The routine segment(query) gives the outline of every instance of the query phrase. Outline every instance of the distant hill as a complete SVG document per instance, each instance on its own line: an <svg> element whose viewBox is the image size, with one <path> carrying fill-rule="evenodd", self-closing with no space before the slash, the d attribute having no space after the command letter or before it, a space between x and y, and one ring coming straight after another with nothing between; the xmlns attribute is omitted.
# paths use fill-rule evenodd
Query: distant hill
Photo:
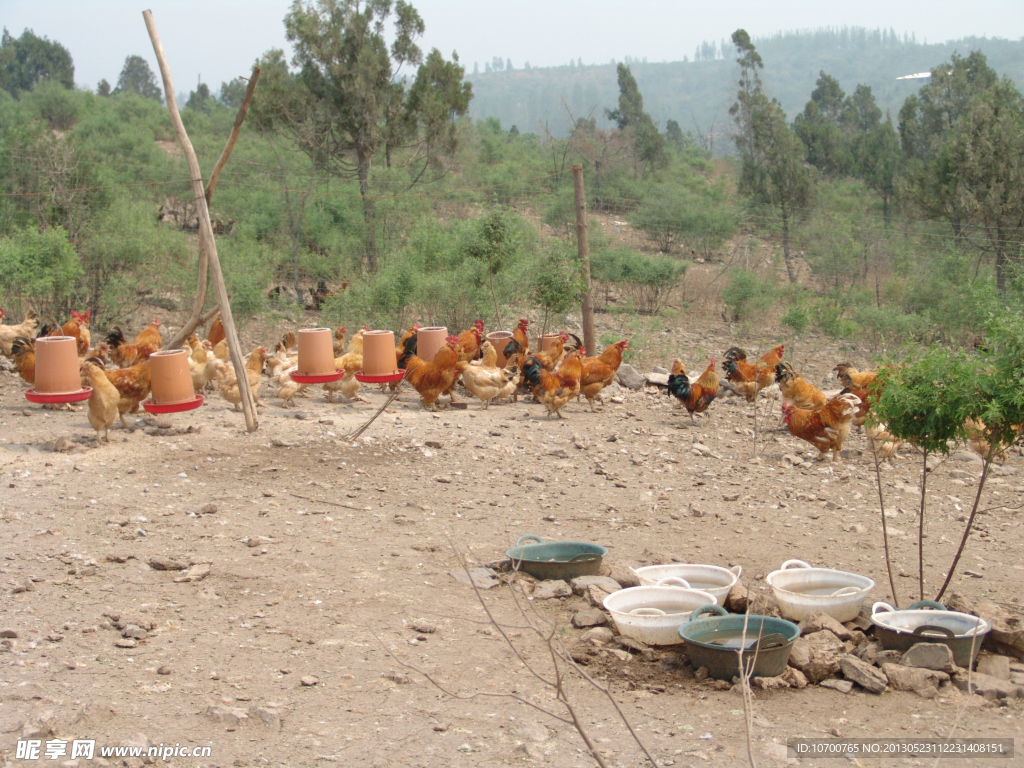
<svg viewBox="0 0 1024 768"><path fill-rule="evenodd" d="M995 71L1009 76L1024 91L1024 42L993 38L967 38L938 44L925 44L891 31L846 28L782 33L754 41L765 63L763 79L770 94L778 98L791 118L803 109L821 69L838 79L848 94L861 82L871 86L881 109L891 111L894 118L906 97L920 88L921 82L896 81L898 76L927 71L949 59L954 52L966 55L975 48L984 52ZM591 111L604 123L604 109L616 107L618 94L614 62L604 65L518 69L469 75L475 95L470 108L475 119L497 117L507 129L515 124L521 132L542 133L545 121L553 135L563 135L570 123L565 105L578 117ZM729 124L728 110L733 100L738 72L732 45L720 45L706 43L697 50L702 60L659 63L627 60L644 96L645 106L663 130L667 120L676 119L684 131L694 130L694 120L705 134L714 119L719 142L725 137Z"/></svg>

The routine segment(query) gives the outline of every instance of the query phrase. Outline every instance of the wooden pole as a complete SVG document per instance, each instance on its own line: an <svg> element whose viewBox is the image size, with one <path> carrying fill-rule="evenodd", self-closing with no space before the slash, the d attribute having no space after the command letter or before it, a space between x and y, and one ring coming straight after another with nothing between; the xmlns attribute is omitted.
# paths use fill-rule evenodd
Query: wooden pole
<svg viewBox="0 0 1024 768"><path fill-rule="evenodd" d="M208 279L208 258L201 239L198 266L198 275L197 290L189 320L184 324L168 345L170 349L179 348L196 327L205 321L202 312L206 300ZM209 206L220 173L230 156L248 110L261 70L259 66L255 66L251 75L247 89L224 150L216 163L205 192L206 201Z"/></svg>
<svg viewBox="0 0 1024 768"><path fill-rule="evenodd" d="M147 10L142 13L152 42L162 76L168 110L178 141L186 155L189 167L194 198L197 209L199 222L200 248L206 251L230 355L240 392L247 430L253 433L258 427L253 396L249 384L219 260L198 160L178 112L170 69L151 11Z"/></svg>
<svg viewBox="0 0 1024 768"><path fill-rule="evenodd" d="M588 355L597 355L592 298L592 289L587 232L587 225L586 206L582 165L577 164L572 167L574 183L578 256L582 275L584 282L584 289L582 297L582 322L584 338L584 343Z"/></svg>

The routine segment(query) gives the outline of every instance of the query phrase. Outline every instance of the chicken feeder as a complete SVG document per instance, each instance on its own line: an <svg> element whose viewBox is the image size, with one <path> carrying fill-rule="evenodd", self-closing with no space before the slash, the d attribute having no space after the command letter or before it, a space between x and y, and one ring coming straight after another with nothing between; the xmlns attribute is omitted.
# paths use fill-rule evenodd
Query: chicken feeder
<svg viewBox="0 0 1024 768"><path fill-rule="evenodd" d="M91 396L92 388L82 386L77 350L77 340L70 336L52 336L35 339L35 375L34 388L27 391L25 395L30 402L48 404L77 402L86 400Z"/></svg>
<svg viewBox="0 0 1024 768"><path fill-rule="evenodd" d="M334 364L333 333L330 328L312 328L298 330L298 357L297 370L290 375L293 381L304 384L317 384L337 381L344 377L344 371L337 371Z"/></svg>
<svg viewBox="0 0 1024 768"><path fill-rule="evenodd" d="M183 348L175 350L161 350L153 353L149 358L152 396L152 401L158 405L175 405L194 402L195 394L188 362L189 358L188 354Z"/></svg>
<svg viewBox="0 0 1024 768"><path fill-rule="evenodd" d="M497 359L496 364L498 368L504 368L507 363L507 360L504 354L504 350L513 337L513 333L506 331L496 331L486 334L486 340L490 342L494 347L497 353Z"/></svg>
<svg viewBox="0 0 1024 768"><path fill-rule="evenodd" d="M417 333L417 349L416 356L428 363L432 362L437 352L447 344L448 331L446 327L425 327L419 329Z"/></svg>

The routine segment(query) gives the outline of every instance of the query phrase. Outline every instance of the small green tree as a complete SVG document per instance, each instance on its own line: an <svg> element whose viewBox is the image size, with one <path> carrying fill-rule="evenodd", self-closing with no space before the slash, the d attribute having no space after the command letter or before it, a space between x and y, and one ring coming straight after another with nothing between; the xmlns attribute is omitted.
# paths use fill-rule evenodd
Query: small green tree
<svg viewBox="0 0 1024 768"><path fill-rule="evenodd" d="M113 94L128 93L134 93L145 98L150 98L163 103L163 94L155 75L147 62L143 57L137 55L127 56Z"/></svg>
<svg viewBox="0 0 1024 768"><path fill-rule="evenodd" d="M736 101L730 109L738 129L735 140L741 158L740 191L759 203L770 205L778 209L781 222L783 253L790 283L796 283L796 274L790 251L790 228L792 219L811 203L814 191L810 172L804 162L804 149L802 143L790 129L780 103L775 99L769 99L762 86L759 74L764 65L747 32L741 29L733 33L732 40L737 49L741 73Z"/></svg>
<svg viewBox="0 0 1024 768"><path fill-rule="evenodd" d="M201 112L208 112L211 106L212 98L209 88L205 83L200 82L197 86L196 90L191 91L185 106L190 109Z"/></svg>
<svg viewBox="0 0 1024 768"><path fill-rule="evenodd" d="M498 326L503 327L498 302L494 288L494 277L511 263L517 254L522 244L522 236L517 215L512 211L495 206L478 223L477 231L466 247L467 255L484 263L487 274L488 284L494 305Z"/></svg>
<svg viewBox="0 0 1024 768"><path fill-rule="evenodd" d="M13 299L25 300L43 316L52 318L63 317L71 307L78 282L83 275L81 263L65 231L59 226L40 232L34 229L25 229L8 238L0 239L0 272L5 275L5 287L3 292Z"/></svg>
<svg viewBox="0 0 1024 768"><path fill-rule="evenodd" d="M63 45L35 35L31 30L25 29L19 38L13 38L5 27L0 41L0 87L13 95L21 91L30 91L41 81L50 80L58 83L68 89L74 89L74 67L71 55Z"/></svg>
<svg viewBox="0 0 1024 768"><path fill-rule="evenodd" d="M583 288L583 282L574 251L570 246L560 241L555 241L549 251L539 260L535 274L532 295L534 301L544 312L541 335L546 333L549 316L565 314L580 302Z"/></svg>

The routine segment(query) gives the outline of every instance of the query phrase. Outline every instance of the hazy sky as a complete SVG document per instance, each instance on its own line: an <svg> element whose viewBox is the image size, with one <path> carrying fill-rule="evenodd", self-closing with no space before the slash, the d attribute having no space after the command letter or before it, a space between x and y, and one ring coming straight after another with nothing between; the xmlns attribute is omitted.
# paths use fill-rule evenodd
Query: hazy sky
<svg viewBox="0 0 1024 768"><path fill-rule="evenodd" d="M675 61L692 55L700 41L725 39L739 26L756 36L784 30L843 25L892 28L935 42L971 35L1019 39L1024 37L1024 4L1019 0L859 0L855 2L788 0L630 0L412 0L427 25L423 48L438 47L447 57L455 49L468 72L497 56L512 60L514 67L561 64L581 58L587 64L631 57L653 61ZM0 0L0 23L16 36L26 27L65 45L74 57L76 83L93 88L102 77L114 84L127 55L141 54L156 68L141 12L151 8L170 61L178 93L193 89L200 74L215 92L221 82L249 72L256 57L271 47L287 47L281 22L291 3L285 0L153 0L137 3L124 0ZM925 70L935 62L921 62Z"/></svg>

